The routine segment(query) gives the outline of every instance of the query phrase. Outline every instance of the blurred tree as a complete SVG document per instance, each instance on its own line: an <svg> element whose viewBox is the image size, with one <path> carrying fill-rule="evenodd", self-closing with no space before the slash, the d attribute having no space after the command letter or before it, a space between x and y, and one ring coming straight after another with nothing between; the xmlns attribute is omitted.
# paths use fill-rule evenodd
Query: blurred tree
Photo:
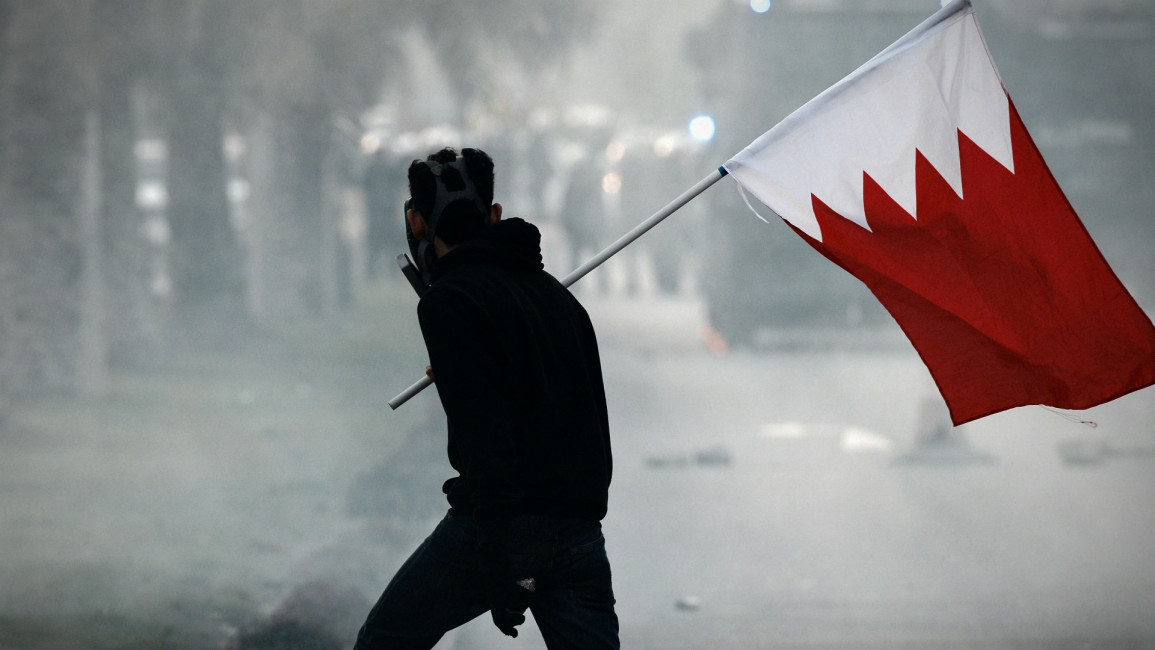
<svg viewBox="0 0 1155 650"><path fill-rule="evenodd" d="M169 161L168 188L168 216L172 232L171 265L177 320L184 336L211 334L214 340L233 332L244 320L244 289L241 252L231 223L226 188L227 177L223 149L226 100L226 77L246 27L235 20L242 4L221 0L168 0L160 5L157 27L158 81L166 102Z"/></svg>
<svg viewBox="0 0 1155 650"><path fill-rule="evenodd" d="M238 7L238 22L251 26L240 49L236 74L229 77L234 101L233 120L247 141L252 223L245 243L249 246L250 312L263 324L331 312L339 303L341 268L344 263L339 236L339 185L349 182L347 164L356 157L358 130L355 116L376 101L381 83L397 70L394 34L412 21L409 3L362 0L255 0Z"/></svg>
<svg viewBox="0 0 1155 650"><path fill-rule="evenodd" d="M90 111L95 104L95 68L92 56L92 3L88 0L14 0L4 3L0 15L3 21L0 91L0 299L0 392L11 394L47 389L68 391L77 388L82 326L87 316L84 312L86 281L92 279L80 236L86 147L92 123Z"/></svg>
<svg viewBox="0 0 1155 650"><path fill-rule="evenodd" d="M141 222L142 215L135 202L136 183L135 148L138 127L132 99L133 89L147 77L151 63L148 22L156 7L147 0L94 0L95 41L94 58L97 62L102 226L108 303L104 332L111 361L137 362L154 354L162 342L160 325L164 316L160 303L150 298L147 250Z"/></svg>
<svg viewBox="0 0 1155 650"><path fill-rule="evenodd" d="M359 132L355 116L379 100L383 81L403 73L408 61L398 46L402 34L415 29L427 32L461 95L461 102L525 107L526 75L542 73L592 24L594 1L554 5L515 0L488 7L393 0L80 0L18 1L0 1L0 191L5 218L0 223L0 375L8 386L75 388L82 361L98 372L109 359L135 359L166 340L165 329L175 323L187 335L209 324L227 335L254 315L267 324L330 310L337 300L340 260L335 189L350 180ZM170 319L150 289L142 220L136 201L137 173L133 149L145 128L133 99L142 90L159 100L168 155L167 185L172 295L177 317ZM234 220L227 192L231 162L224 149L226 126L246 136L246 170L252 183L250 224Z"/></svg>
<svg viewBox="0 0 1155 650"><path fill-rule="evenodd" d="M338 302L341 253L337 232L337 187L352 180L358 135L356 116L380 100L383 84L405 73L412 53L399 48L405 33L414 28L424 31L434 46L432 55L448 69L462 106L479 102L505 113L526 101L513 99L508 78L542 70L556 59L591 25L593 1L560 4L517 1L478 7L474 4L368 0L253 0L239 5L232 20L247 27L237 53L238 68L229 78L235 103L234 117L249 143L252 229L245 240L249 248L250 309L260 322L271 323L331 311ZM534 86L523 83L525 92Z"/></svg>
<svg viewBox="0 0 1155 650"><path fill-rule="evenodd" d="M557 59L591 22L593 1L559 4L517 0L484 7L450 2L416 3L409 0L253 0L233 4L222 0L167 0L159 47L163 53L165 86L170 105L170 187L175 300L186 307L213 307L236 313L247 299L247 314L266 325L332 311L339 301L342 253L338 230L338 188L347 181L359 134L355 116L378 101L383 82L404 72L406 57L397 46L403 33L415 27L426 32L434 45L434 56L444 62L464 105L472 101L500 107L526 104L513 96L534 86L524 82L524 71L537 72ZM245 137L243 169L250 187L245 224L228 223L226 160L220 148L225 123Z"/></svg>

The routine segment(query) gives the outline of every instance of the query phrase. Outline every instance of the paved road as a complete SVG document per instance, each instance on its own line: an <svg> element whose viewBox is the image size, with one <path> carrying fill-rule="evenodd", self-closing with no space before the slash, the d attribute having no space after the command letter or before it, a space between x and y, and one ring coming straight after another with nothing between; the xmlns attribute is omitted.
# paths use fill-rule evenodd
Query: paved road
<svg viewBox="0 0 1155 650"><path fill-rule="evenodd" d="M907 345L880 352L709 355L698 337L702 308L691 301L587 301L601 335L614 432L616 469L607 531L625 648L1155 648L1155 458L1138 453L1155 447L1155 390L1149 389L1086 414L1101 426L1093 430L1036 407L988 418L966 428L969 448L908 463L919 430L919 407L932 392L926 372ZM247 349L245 356L185 360L170 369L120 377L115 400L33 405L15 414L0 431L0 585L0 647L221 647L295 612L343 637L352 634L370 605L346 594L374 596L445 509L437 488L448 474L437 396L423 395L399 412L382 413L382 387L403 386L421 367L420 354L393 360L385 350L419 350L420 341L384 342L382 333L413 332L408 320L381 327L381 314L410 319L412 311L367 310L343 331ZM540 638L532 628L511 645L484 619L447 638L441 648L541 648ZM1065 463L1059 451L1071 441L1081 444L1068 454L1085 462Z"/></svg>

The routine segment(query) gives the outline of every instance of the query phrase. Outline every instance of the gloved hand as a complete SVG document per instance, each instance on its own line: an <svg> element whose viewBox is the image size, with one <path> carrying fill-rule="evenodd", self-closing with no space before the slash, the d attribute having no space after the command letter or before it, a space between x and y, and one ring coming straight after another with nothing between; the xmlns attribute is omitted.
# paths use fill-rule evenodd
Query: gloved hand
<svg viewBox="0 0 1155 650"><path fill-rule="evenodd" d="M493 622L505 635L516 638L518 634L516 627L525 622L524 612L532 602L534 584L532 579L516 581L502 571L492 570L487 572L487 581L486 590L489 597Z"/></svg>
<svg viewBox="0 0 1155 650"><path fill-rule="evenodd" d="M520 613L496 606L491 611L492 618L495 625L502 633L513 638L518 636L517 626L525 622L524 610Z"/></svg>
<svg viewBox="0 0 1155 650"><path fill-rule="evenodd" d="M486 518L474 513L478 520L480 572L494 624L505 635L516 638L518 634L516 627L525 622L525 611L531 603L534 594L535 584L532 578L521 575L510 566L506 538L507 522L501 518Z"/></svg>

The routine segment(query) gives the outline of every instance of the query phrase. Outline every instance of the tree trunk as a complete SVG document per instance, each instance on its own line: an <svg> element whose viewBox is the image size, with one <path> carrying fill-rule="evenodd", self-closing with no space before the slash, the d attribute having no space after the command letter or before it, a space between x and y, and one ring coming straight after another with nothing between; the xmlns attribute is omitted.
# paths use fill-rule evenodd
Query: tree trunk
<svg viewBox="0 0 1155 650"><path fill-rule="evenodd" d="M110 363L137 363L154 356L163 342L163 306L149 291L149 251L142 222L143 216L136 204L136 170L135 149L139 116L133 101L134 85L143 81L151 61L147 56L147 21L152 17L144 0L97 0L95 7L96 30L99 41L99 106L101 143L102 237L105 247L105 269L108 297L106 336Z"/></svg>
<svg viewBox="0 0 1155 650"><path fill-rule="evenodd" d="M101 396L107 391L108 373L106 264L106 250L103 227L100 117L96 109L89 109L84 121L83 158L81 189L77 208L78 234L83 262L81 271L78 340L78 350L76 362L76 387L86 395Z"/></svg>
<svg viewBox="0 0 1155 650"><path fill-rule="evenodd" d="M322 266L333 256L325 253L327 222L322 198L324 167L328 139L326 112L301 109L278 114L267 121L267 151L263 155L268 163L261 177L253 179L257 189L256 197L263 204L256 213L261 265L252 270L262 288L259 312L264 323L272 326L302 318L315 317L325 311L326 293Z"/></svg>
<svg viewBox="0 0 1155 650"><path fill-rule="evenodd" d="M78 221L85 156L85 115L92 105L94 73L91 54L91 4L86 0L21 0L7 3L8 23L3 42L3 67L0 91L0 273L0 393L25 394L47 390L70 391L76 388L85 268Z"/></svg>
<svg viewBox="0 0 1155 650"><path fill-rule="evenodd" d="M223 64L214 51L221 13L216 3L192 2L184 4L184 19L178 22L188 34L173 36L187 39L175 63L168 95L171 120L168 126L169 144L169 216L172 233L172 267L174 294L179 320L186 336L209 336L213 341L226 336L243 322L244 289L240 248L229 218L229 206L226 192L227 170L223 152L223 121L226 105Z"/></svg>

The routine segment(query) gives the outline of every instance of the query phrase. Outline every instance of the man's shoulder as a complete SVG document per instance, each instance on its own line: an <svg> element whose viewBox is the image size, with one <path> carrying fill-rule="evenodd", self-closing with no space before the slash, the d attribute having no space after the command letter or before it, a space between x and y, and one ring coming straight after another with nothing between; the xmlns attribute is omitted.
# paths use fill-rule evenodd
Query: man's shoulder
<svg viewBox="0 0 1155 650"><path fill-rule="evenodd" d="M447 282L443 279L432 284L419 299L417 306L418 317L449 309L455 309L455 306L469 301L469 292L463 290L463 288L451 282Z"/></svg>

